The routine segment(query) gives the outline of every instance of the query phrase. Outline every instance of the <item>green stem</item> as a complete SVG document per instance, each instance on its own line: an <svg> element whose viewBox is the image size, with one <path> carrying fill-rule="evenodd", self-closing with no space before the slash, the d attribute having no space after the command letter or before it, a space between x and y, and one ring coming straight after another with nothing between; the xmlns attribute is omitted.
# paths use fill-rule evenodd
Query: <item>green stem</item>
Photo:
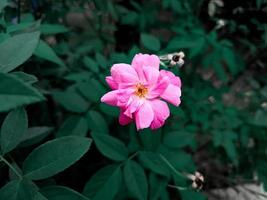
<svg viewBox="0 0 267 200"><path fill-rule="evenodd" d="M182 187L173 185L168 185L168 187L176 189L180 191L183 190L190 190L186 187Z"/></svg>
<svg viewBox="0 0 267 200"><path fill-rule="evenodd" d="M135 153L131 155L128 159L130 160L134 158L139 152L140 151L136 151Z"/></svg>
<svg viewBox="0 0 267 200"><path fill-rule="evenodd" d="M167 164L172 171L177 175L184 178L187 178L185 175L177 171L171 164L163 155L159 154L159 155L163 161Z"/></svg>
<svg viewBox="0 0 267 200"><path fill-rule="evenodd" d="M16 175L20 178L18 179L22 179L22 177L20 173L5 159L1 154L0 157L0 161L3 161Z"/></svg>

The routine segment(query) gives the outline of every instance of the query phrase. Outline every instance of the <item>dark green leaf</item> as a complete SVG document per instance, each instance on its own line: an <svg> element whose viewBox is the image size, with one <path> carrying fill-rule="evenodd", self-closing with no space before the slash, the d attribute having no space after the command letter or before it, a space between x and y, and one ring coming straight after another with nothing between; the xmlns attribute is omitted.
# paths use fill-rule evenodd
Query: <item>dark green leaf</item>
<svg viewBox="0 0 267 200"><path fill-rule="evenodd" d="M262 110L258 110L255 115L254 117L254 121L253 119L252 122L254 125L260 126L267 127L267 111Z"/></svg>
<svg viewBox="0 0 267 200"><path fill-rule="evenodd" d="M41 141L49 135L53 129L52 127L47 127L43 126L45 127L32 127L28 129L24 135L21 142L20 146L29 146L37 143Z"/></svg>
<svg viewBox="0 0 267 200"><path fill-rule="evenodd" d="M13 36L14 37L9 38L0 44L0 72L6 73L13 70L30 58L30 57L33 53L38 43L40 34L39 32L33 32L31 33L25 33Z"/></svg>
<svg viewBox="0 0 267 200"><path fill-rule="evenodd" d="M98 65L92 58L88 57L84 57L83 62L86 68L93 72L98 73L99 71L99 67Z"/></svg>
<svg viewBox="0 0 267 200"><path fill-rule="evenodd" d="M60 186L49 186L42 189L41 192L48 200L89 200L88 198L81 194L77 192L76 191L66 187Z"/></svg>
<svg viewBox="0 0 267 200"><path fill-rule="evenodd" d="M148 186L147 181L144 170L143 169L139 164L134 161L130 160L128 160L124 168L124 177L126 185L131 194L135 197L140 200L146 200L147 198L148 190Z"/></svg>
<svg viewBox="0 0 267 200"><path fill-rule="evenodd" d="M109 165L99 170L89 181L86 185L83 194L94 200L113 200L115 196L119 190L121 186L122 180L122 175L120 167L118 167L114 165Z"/></svg>
<svg viewBox="0 0 267 200"><path fill-rule="evenodd" d="M59 91L53 93L53 96L56 101L62 105L65 109L70 111L73 112L82 113L86 111L89 107L89 103L80 95L74 90L67 90L63 92Z"/></svg>
<svg viewBox="0 0 267 200"><path fill-rule="evenodd" d="M0 78L1 82L0 89L0 103L1 107L0 108L0 112L7 111L11 109L13 109L20 106L26 105L44 100L44 98L36 89L16 78L12 75L0 73Z"/></svg>
<svg viewBox="0 0 267 200"><path fill-rule="evenodd" d="M57 134L57 137L60 137L69 135L86 136L87 130L88 132L88 127L86 119L80 116L71 116L66 120L60 128Z"/></svg>
<svg viewBox="0 0 267 200"><path fill-rule="evenodd" d="M3 154L7 153L15 148L22 140L27 129L28 125L27 113L26 112L23 108L19 108L10 112L5 119L2 125L1 130L1 149Z"/></svg>
<svg viewBox="0 0 267 200"><path fill-rule="evenodd" d="M183 200L206 200L207 198L199 192L194 191L190 190L181 190L180 193L182 197Z"/></svg>
<svg viewBox="0 0 267 200"><path fill-rule="evenodd" d="M96 53L96 60L101 68L106 69L108 66L107 60L102 54L98 53Z"/></svg>
<svg viewBox="0 0 267 200"><path fill-rule="evenodd" d="M108 130L108 126L106 122L104 117L98 112L93 110L90 111L86 114L88 115L86 115L89 128L91 130L103 133L107 133L109 132Z"/></svg>
<svg viewBox="0 0 267 200"><path fill-rule="evenodd" d="M9 74L13 75L24 82L30 84L32 84L38 81L37 77L33 76L35 75L28 74L24 72L16 71L18 72L12 72Z"/></svg>
<svg viewBox="0 0 267 200"><path fill-rule="evenodd" d="M58 57L54 51L47 43L42 40L40 40L36 49L35 50L34 55L38 56L39 57L55 63L61 66L65 66L64 62Z"/></svg>
<svg viewBox="0 0 267 200"><path fill-rule="evenodd" d="M174 132L168 132L168 133L164 135L163 144L164 144L169 147L174 148L181 148L191 144L194 143L194 134L186 132L181 131L179 131Z"/></svg>
<svg viewBox="0 0 267 200"><path fill-rule="evenodd" d="M160 46L161 48L160 42L155 36L143 33L142 35L141 33L141 41L145 48L147 48L149 50L156 51L160 50Z"/></svg>
<svg viewBox="0 0 267 200"><path fill-rule="evenodd" d="M94 132L94 130L91 134L98 149L102 154L111 159L117 161L121 161L126 160L128 155L128 151L125 145L119 140L107 134L103 134L98 132Z"/></svg>
<svg viewBox="0 0 267 200"><path fill-rule="evenodd" d="M82 94L82 95L90 101L95 103L100 102L100 99L102 96L106 91L106 90L98 80L92 78L92 79L89 80L85 82L82 82L77 85L78 89Z"/></svg>
<svg viewBox="0 0 267 200"><path fill-rule="evenodd" d="M153 173L150 173L149 180L149 200L158 200L162 194L163 192L166 188L168 184L168 180L165 178L157 175Z"/></svg>
<svg viewBox="0 0 267 200"><path fill-rule="evenodd" d="M145 167L156 173L161 175L169 177L168 176L170 175L168 166L163 162L158 154L152 152L144 151L143 151L138 154L141 162Z"/></svg>
<svg viewBox="0 0 267 200"><path fill-rule="evenodd" d="M37 188L33 184L28 181L23 179L24 180L15 180L11 182L8 183L8 184L1 188L0 193L0 199L3 200L35 200L35 199L37 192Z"/></svg>
<svg viewBox="0 0 267 200"><path fill-rule="evenodd" d="M0 14L4 8L8 5L8 1L6 0L1 0L0 3Z"/></svg>
<svg viewBox="0 0 267 200"><path fill-rule="evenodd" d="M44 34L48 34L52 35L54 34L65 33L69 31L65 26L58 24L42 24L40 28L40 31Z"/></svg>
<svg viewBox="0 0 267 200"><path fill-rule="evenodd" d="M25 176L33 180L37 180L47 178L64 170L80 159L89 149L91 144L91 139L82 137L74 136L68 136L62 138L56 139L45 143L35 149L31 153L26 159L23 164L23 171Z"/></svg>

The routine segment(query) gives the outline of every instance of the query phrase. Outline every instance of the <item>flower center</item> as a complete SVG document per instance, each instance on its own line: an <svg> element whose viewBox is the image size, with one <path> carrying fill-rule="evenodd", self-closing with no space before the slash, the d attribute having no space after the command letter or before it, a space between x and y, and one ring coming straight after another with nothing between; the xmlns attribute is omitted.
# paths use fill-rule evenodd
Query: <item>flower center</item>
<svg viewBox="0 0 267 200"><path fill-rule="evenodd" d="M139 83L134 87L136 87L135 94L137 96L141 97L145 97L148 92L148 89L143 85Z"/></svg>

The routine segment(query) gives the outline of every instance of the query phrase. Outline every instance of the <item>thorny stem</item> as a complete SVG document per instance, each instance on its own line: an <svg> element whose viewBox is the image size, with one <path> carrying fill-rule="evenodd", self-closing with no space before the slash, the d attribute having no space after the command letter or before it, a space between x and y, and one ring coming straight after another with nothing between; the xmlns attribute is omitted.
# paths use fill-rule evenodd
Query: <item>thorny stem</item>
<svg viewBox="0 0 267 200"><path fill-rule="evenodd" d="M0 161L3 161L16 175L20 178L18 179L22 179L22 177L20 173L5 159L1 154L0 157Z"/></svg>

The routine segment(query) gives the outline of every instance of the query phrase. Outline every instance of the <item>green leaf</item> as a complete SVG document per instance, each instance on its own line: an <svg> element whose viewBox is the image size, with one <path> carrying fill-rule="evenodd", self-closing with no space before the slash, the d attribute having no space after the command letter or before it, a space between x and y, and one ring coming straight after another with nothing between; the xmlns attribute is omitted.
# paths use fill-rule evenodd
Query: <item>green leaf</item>
<svg viewBox="0 0 267 200"><path fill-rule="evenodd" d="M141 35L141 42L144 46L146 48L149 50L155 51L159 51L161 46L160 43L160 42L155 36L148 34L144 33L142 34Z"/></svg>
<svg viewBox="0 0 267 200"><path fill-rule="evenodd" d="M236 166L238 163L238 157L235 143L238 138L237 139L237 135L235 132L228 130L224 131L213 131L213 142L215 146L222 146L229 157L233 162Z"/></svg>
<svg viewBox="0 0 267 200"><path fill-rule="evenodd" d="M58 24L42 24L40 28L40 31L44 34L48 34L52 35L56 34L65 33L69 31L70 30L65 27L65 26Z"/></svg>
<svg viewBox="0 0 267 200"><path fill-rule="evenodd" d="M0 199L3 200L35 200L35 199L37 192L37 188L33 184L28 181L23 179L24 180L15 180L8 183L8 184L1 188L0 193Z"/></svg>
<svg viewBox="0 0 267 200"><path fill-rule="evenodd" d="M90 101L96 103L100 102L100 99L102 96L106 91L106 90L98 80L91 78L91 79L85 82L82 82L77 85L78 90L82 93L82 95Z"/></svg>
<svg viewBox="0 0 267 200"><path fill-rule="evenodd" d="M108 130L108 126L105 119L99 112L92 110L88 112L87 115L86 115L89 128L91 130L103 133L107 133L109 132Z"/></svg>
<svg viewBox="0 0 267 200"><path fill-rule="evenodd" d="M11 109L13 109L17 107L26 105L44 100L44 98L36 89L29 85L16 78L12 75L0 73L0 78L1 82L0 89L0 112L7 111Z"/></svg>
<svg viewBox="0 0 267 200"><path fill-rule="evenodd" d="M253 121L252 119L252 124L259 126L266 127L267 127L267 111L262 110L258 110L255 115Z"/></svg>
<svg viewBox="0 0 267 200"><path fill-rule="evenodd" d="M139 164L134 161L130 160L128 160L124 168L124 177L126 185L131 194L135 197L140 200L146 200L147 198L148 190L148 186L147 181L144 170L143 169Z"/></svg>
<svg viewBox="0 0 267 200"><path fill-rule="evenodd" d="M107 134L103 134L98 132L94 132L94 130L91 134L96 145L98 149L102 154L111 159L117 161L122 161L127 159L128 155L128 151L125 145L119 140Z"/></svg>
<svg viewBox="0 0 267 200"><path fill-rule="evenodd" d="M35 50L34 55L35 55L46 60L53 62L61 66L65 66L64 62L58 57L54 51L47 43L42 40L40 40L36 49Z"/></svg>
<svg viewBox="0 0 267 200"><path fill-rule="evenodd" d="M181 190L180 193L182 197L183 200L205 200L207 199L204 195L199 192L198 192L191 190Z"/></svg>
<svg viewBox="0 0 267 200"><path fill-rule="evenodd" d="M25 134L28 127L28 122L27 115L26 111L22 108L18 108L10 112L5 119L2 125L1 130L1 149L3 154L5 154L12 150L21 142L24 135Z"/></svg>
<svg viewBox="0 0 267 200"><path fill-rule="evenodd" d="M0 14L4 8L8 5L8 1L6 0L0 0Z"/></svg>
<svg viewBox="0 0 267 200"><path fill-rule="evenodd" d="M25 72L18 71L16 72L11 72L10 74L15 76L17 78L21 80L26 83L31 84L32 84L38 81L37 77L36 77L33 75L25 73Z"/></svg>
<svg viewBox="0 0 267 200"><path fill-rule="evenodd" d="M169 177L168 176L170 175L168 166L165 164L164 163L158 154L152 152L144 151L143 151L138 154L139 156L140 162L147 168L156 173L161 175Z"/></svg>
<svg viewBox="0 0 267 200"><path fill-rule="evenodd" d="M168 180L165 178L157 175L153 173L150 173L149 180L149 200L158 200L162 194L166 189L168 184Z"/></svg>
<svg viewBox="0 0 267 200"><path fill-rule="evenodd" d="M99 73L99 67L97 63L98 62L96 62L91 58L86 56L86 57L83 58L83 62L86 68L93 72L98 73Z"/></svg>
<svg viewBox="0 0 267 200"><path fill-rule="evenodd" d="M71 116L66 120L60 128L57 134L57 137L60 137L69 135L86 136L88 129L88 127L87 122L85 118L80 116Z"/></svg>
<svg viewBox="0 0 267 200"><path fill-rule="evenodd" d="M119 108L114 106L106 105L108 104L101 103L99 106L100 111L107 115L114 117L118 118L117 117L119 116L120 112Z"/></svg>
<svg viewBox="0 0 267 200"><path fill-rule="evenodd" d="M37 192L36 196L35 196L34 200L49 200L41 194L42 193Z"/></svg>
<svg viewBox="0 0 267 200"><path fill-rule="evenodd" d="M40 34L39 32L33 32L31 33L25 33L17 35L14 36L9 38L0 44L0 72L6 73L13 70L30 58L30 57L33 53L38 43Z"/></svg>
<svg viewBox="0 0 267 200"><path fill-rule="evenodd" d="M76 191L66 187L60 186L49 186L42 189L41 192L47 199L52 200L89 200L88 198L81 194Z"/></svg>
<svg viewBox="0 0 267 200"><path fill-rule="evenodd" d="M74 136L68 136L62 138L56 139L45 143L33 150L29 156L26 159L23 164L23 171L26 177L34 180L38 180L47 178L56 174L64 170L73 164L77 161L89 150L91 143L91 139L82 137Z"/></svg>
<svg viewBox="0 0 267 200"><path fill-rule="evenodd" d="M93 176L87 183L84 189L84 190L83 194L90 198L94 200L113 200L115 196L118 192L121 186L122 180L122 176L121 169L115 165L109 165L101 169L96 173Z"/></svg>
<svg viewBox="0 0 267 200"><path fill-rule="evenodd" d="M27 132L24 135L20 144L20 146L29 146L37 143L41 141L49 135L53 129L52 127L48 127L45 126L41 127L33 127L29 128Z"/></svg>
<svg viewBox="0 0 267 200"><path fill-rule="evenodd" d="M27 22L19 23L19 24L17 23L13 24L13 23L9 25L8 26L6 29L7 33L11 34L9 35L13 35L15 33L29 32L31 30L35 30L39 28L40 24L40 22L38 21L35 22L31 21L32 22Z"/></svg>
<svg viewBox="0 0 267 200"><path fill-rule="evenodd" d="M80 95L74 90L71 90L69 89L63 92L59 91L54 92L53 95L54 99L59 103L67 110L72 112L81 113L86 112L89 107L89 103Z"/></svg>
<svg viewBox="0 0 267 200"><path fill-rule="evenodd" d="M168 132L168 133L164 135L163 144L164 144L169 147L174 148L181 148L190 145L195 142L194 138L194 134L186 132L181 131L177 131L175 132Z"/></svg>
<svg viewBox="0 0 267 200"><path fill-rule="evenodd" d="M99 66L103 69L106 69L108 67L108 63L106 58L101 54L100 53L96 53L96 58L95 56L97 63L98 61Z"/></svg>

